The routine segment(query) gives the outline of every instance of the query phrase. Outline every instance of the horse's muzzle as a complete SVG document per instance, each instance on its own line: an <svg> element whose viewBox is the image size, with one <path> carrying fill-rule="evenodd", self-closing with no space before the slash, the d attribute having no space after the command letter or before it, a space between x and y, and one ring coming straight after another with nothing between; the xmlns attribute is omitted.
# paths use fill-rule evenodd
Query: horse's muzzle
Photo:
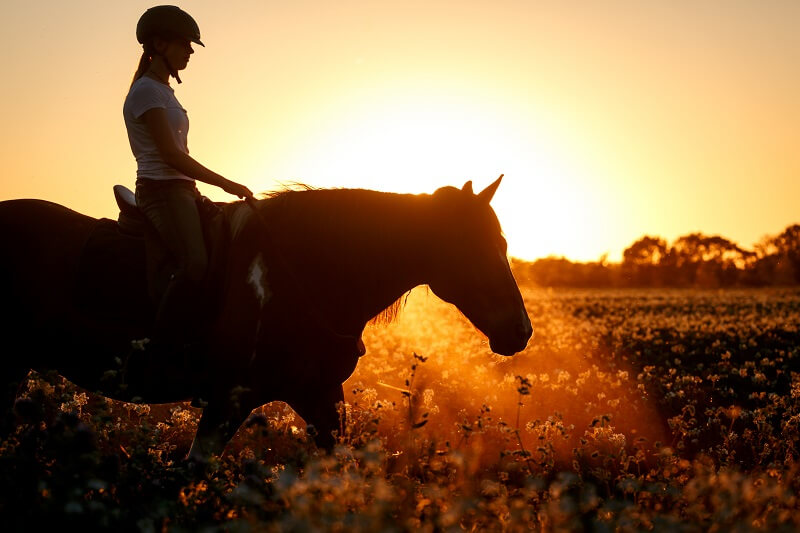
<svg viewBox="0 0 800 533"><path fill-rule="evenodd" d="M527 315L523 319L510 327L502 333L489 335L490 347L493 352L505 356L511 356L525 349L529 341L533 334L533 329Z"/></svg>

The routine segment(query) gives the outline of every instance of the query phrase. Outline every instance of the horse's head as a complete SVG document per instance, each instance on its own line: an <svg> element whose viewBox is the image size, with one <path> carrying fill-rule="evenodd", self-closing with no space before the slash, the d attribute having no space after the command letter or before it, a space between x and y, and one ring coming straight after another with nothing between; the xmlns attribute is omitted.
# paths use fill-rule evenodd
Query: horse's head
<svg viewBox="0 0 800 533"><path fill-rule="evenodd" d="M492 351L504 355L512 355L524 349L532 333L532 328L518 287L510 269L506 254L506 242L495 214L489 204L501 180L501 176L495 182L478 194L473 193L471 182L467 182L461 190L451 187L440 188L432 196L436 208L430 230L434 237L432 245L429 286L439 297L453 304L482 332L488 336Z"/></svg>

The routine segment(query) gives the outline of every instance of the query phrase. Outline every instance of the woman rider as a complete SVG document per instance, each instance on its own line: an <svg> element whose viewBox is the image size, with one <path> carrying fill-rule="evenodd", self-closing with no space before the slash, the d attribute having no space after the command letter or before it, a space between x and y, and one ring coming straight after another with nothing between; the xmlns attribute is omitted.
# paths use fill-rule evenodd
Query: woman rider
<svg viewBox="0 0 800 533"><path fill-rule="evenodd" d="M164 5L150 8L140 17L136 30L137 41L143 45L143 53L124 104L123 113L130 144L137 163L136 200L139 207L155 228L161 240L176 263L176 267L159 305L150 349L181 347L187 342L197 313L196 295L200 295L208 264L208 259L197 204L199 194L195 185L195 179L214 185L235 196L249 198L253 195L247 187L229 180L203 166L190 156L187 145L188 119L186 111L177 100L169 82L172 76L181 84L178 72L186 68L195 43L202 46L198 24L190 15L177 7Z"/></svg>

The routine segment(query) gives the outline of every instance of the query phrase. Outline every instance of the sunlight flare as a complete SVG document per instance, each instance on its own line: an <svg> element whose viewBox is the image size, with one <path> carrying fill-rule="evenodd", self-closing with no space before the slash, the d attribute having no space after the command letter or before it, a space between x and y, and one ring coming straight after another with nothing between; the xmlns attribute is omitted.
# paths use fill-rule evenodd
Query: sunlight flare
<svg viewBox="0 0 800 533"><path fill-rule="evenodd" d="M441 88L423 93L387 90L380 98L343 102L337 112L320 118L319 126L308 132L307 142L288 157L286 183L300 182L322 187L354 187L396 192L427 193L446 185L461 187L466 180L474 180L476 189L485 187L501 173L507 175L492 203L509 241L509 254L522 257L535 257L554 253L582 258L596 259L598 236L593 222L602 217L594 202L598 192L593 189L591 171L582 167L570 151L560 127L543 116L530 120L532 111L500 104L479 93L453 95Z"/></svg>

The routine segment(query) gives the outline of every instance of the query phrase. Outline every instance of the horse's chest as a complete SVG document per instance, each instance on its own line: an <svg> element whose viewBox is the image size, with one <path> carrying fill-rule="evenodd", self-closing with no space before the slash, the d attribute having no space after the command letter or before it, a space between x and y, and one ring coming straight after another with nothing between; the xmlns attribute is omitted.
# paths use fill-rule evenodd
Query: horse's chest
<svg viewBox="0 0 800 533"><path fill-rule="evenodd" d="M244 286L258 305L257 347L253 357L257 358L269 368L272 382L279 386L292 386L299 382L313 383L334 382L341 383L351 375L363 351L363 345L358 338L339 336L318 323L316 309L302 309L303 293L292 300L287 300L286 280L275 280L260 253L247 263ZM292 285L299 281L294 279L287 288L299 288ZM272 287L278 289L273 293Z"/></svg>
<svg viewBox="0 0 800 533"><path fill-rule="evenodd" d="M297 339L294 344L279 346L263 346L259 351L259 360L269 368L270 379L279 387L293 387L302 383L312 384L317 383L343 383L355 370L360 354L356 343L351 339L331 339L322 334L317 335L317 332L309 331L304 339Z"/></svg>

